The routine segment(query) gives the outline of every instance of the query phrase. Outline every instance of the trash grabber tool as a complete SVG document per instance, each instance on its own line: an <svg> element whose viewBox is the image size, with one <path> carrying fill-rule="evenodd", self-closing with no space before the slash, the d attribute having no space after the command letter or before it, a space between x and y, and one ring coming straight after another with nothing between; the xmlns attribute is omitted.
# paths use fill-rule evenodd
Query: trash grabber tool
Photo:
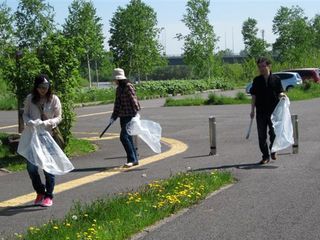
<svg viewBox="0 0 320 240"><path fill-rule="evenodd" d="M114 122L110 122L100 135L99 137L101 138L108 129L112 124Z"/></svg>
<svg viewBox="0 0 320 240"><path fill-rule="evenodd" d="M250 134L253 122L253 118L251 118L249 126L247 131L246 138L247 139L249 139Z"/></svg>

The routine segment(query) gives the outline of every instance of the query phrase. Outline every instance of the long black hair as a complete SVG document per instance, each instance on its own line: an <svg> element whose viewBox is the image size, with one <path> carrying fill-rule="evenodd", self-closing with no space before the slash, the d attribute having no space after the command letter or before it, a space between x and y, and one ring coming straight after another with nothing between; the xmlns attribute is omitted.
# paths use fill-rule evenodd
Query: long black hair
<svg viewBox="0 0 320 240"><path fill-rule="evenodd" d="M49 84L48 92L46 94L46 98L47 102L51 101L52 99L52 91L50 82L48 76L45 74L40 74L36 76L34 82L34 86L32 92L32 101L35 105L36 104L40 101L40 95L37 90L40 84L47 83Z"/></svg>

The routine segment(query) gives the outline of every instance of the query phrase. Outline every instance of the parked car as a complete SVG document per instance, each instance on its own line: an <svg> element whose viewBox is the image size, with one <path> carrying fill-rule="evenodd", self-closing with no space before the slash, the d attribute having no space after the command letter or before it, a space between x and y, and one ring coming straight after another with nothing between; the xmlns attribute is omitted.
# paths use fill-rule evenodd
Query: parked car
<svg viewBox="0 0 320 240"><path fill-rule="evenodd" d="M300 68L298 69L293 69L285 70L285 72L295 72L299 73L303 81L306 81L311 80L317 83L320 83L320 69L318 68Z"/></svg>
<svg viewBox="0 0 320 240"><path fill-rule="evenodd" d="M282 86L285 91L289 91L289 89L295 87L293 86L301 85L302 83L302 79L299 73L293 72L276 72L272 74L278 76L281 80ZM250 94L250 90L252 86L252 82L247 85L246 90L245 90L247 94Z"/></svg>

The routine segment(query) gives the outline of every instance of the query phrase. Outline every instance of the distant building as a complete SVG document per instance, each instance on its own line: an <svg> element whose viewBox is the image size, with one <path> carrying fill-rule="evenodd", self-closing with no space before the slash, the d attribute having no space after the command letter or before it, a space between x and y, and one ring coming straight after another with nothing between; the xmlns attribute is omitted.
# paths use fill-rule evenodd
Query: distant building
<svg viewBox="0 0 320 240"><path fill-rule="evenodd" d="M223 62L226 63L232 64L233 63L242 63L245 59L245 57L238 55L234 55L232 56L227 56L223 57ZM185 65L185 64L183 60L183 56L167 56L168 64L169 65Z"/></svg>

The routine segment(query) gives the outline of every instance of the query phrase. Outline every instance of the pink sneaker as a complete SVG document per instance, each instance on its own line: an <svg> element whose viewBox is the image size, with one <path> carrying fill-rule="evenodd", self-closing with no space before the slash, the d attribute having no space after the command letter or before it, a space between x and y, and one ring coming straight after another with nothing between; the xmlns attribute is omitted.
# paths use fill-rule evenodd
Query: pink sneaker
<svg viewBox="0 0 320 240"><path fill-rule="evenodd" d="M44 198L44 195L42 194L37 194L37 196L34 202L34 205L41 205L42 202Z"/></svg>
<svg viewBox="0 0 320 240"><path fill-rule="evenodd" d="M51 198L47 197L45 197L41 203L41 206L45 207L49 207L53 205L53 200Z"/></svg>

